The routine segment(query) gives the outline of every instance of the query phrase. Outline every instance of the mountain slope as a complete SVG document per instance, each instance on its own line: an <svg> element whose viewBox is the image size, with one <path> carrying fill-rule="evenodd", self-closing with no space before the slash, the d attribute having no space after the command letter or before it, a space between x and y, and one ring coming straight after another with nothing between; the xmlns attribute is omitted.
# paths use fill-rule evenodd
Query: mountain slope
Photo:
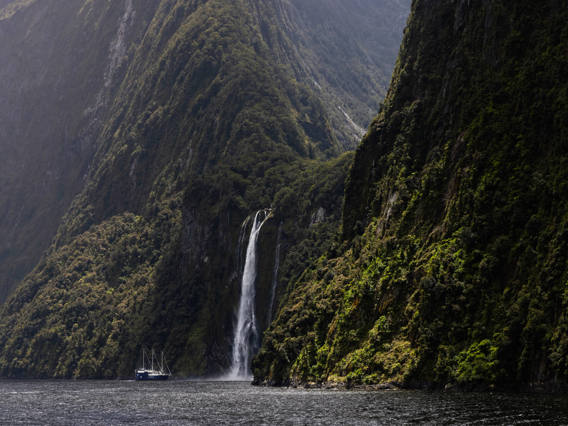
<svg viewBox="0 0 568 426"><path fill-rule="evenodd" d="M314 1L289 0L280 11L287 33L298 53L299 61L291 61L299 80L314 88L325 104L333 126L337 129L339 141L346 147L352 149L358 145L368 125L378 110L379 104L385 96L400 43L401 29L408 15L410 1L389 2L387 8L372 0L359 0L347 2L338 0Z"/></svg>
<svg viewBox="0 0 568 426"><path fill-rule="evenodd" d="M123 3L118 7L107 4L75 2L66 8L50 0L42 2L24 1L11 1L0 3L0 53L3 59L0 68L0 233L3 237L0 243L0 301L4 300L19 280L33 268L48 245L73 197L82 187L89 162L95 149L95 140L104 116L110 94L115 87L123 60L121 27L131 22ZM144 14L138 14L139 27L144 28ZM134 39L140 35L138 29L126 34Z"/></svg>
<svg viewBox="0 0 568 426"><path fill-rule="evenodd" d="M164 347L174 369L179 375L217 373L228 367L235 311L240 290L239 241L240 226L254 211L272 206L274 216L263 229L260 244L257 315L262 330L273 313L268 311L273 281L279 296L287 290L282 283L299 275L305 266L330 247L340 216L344 177L352 155L342 154L341 131L331 121L328 104L308 85L303 83L293 65L300 62L297 45L292 42L278 12L290 6L284 1L261 2L216 0L186 2L169 0L141 2L128 0L105 5L113 12L115 26L96 25L103 33L116 36L103 44L108 55L98 69L101 107L95 104L96 118L90 150L83 167L77 161L69 164L74 174L86 167L84 181L76 184L79 191L64 216L47 253L4 305L0 321L0 365L4 376L45 377L111 377L130 375L141 345ZM72 28L79 16L93 16L93 2L85 2L70 20ZM47 13L33 3L9 18L9 22L27 13ZM381 2L375 8L389 8ZM278 259L277 241L282 249Z"/></svg>
<svg viewBox="0 0 568 426"><path fill-rule="evenodd" d="M109 135L101 137L105 124L127 109L127 102L133 102L131 114L142 114L142 102L157 96L170 96L147 80L143 89L152 91L134 100L135 92L142 93L142 89L132 86L145 73L167 87L168 79L204 60L197 53L182 52L180 58L194 58L191 64L178 63L180 68L170 67L169 76L161 75L158 61L167 58L159 50L166 47L169 55L178 54L180 49L201 49L179 39L180 26L189 12L201 3L180 4L155 0L130 0L111 3L75 2L69 8L52 1L3 0L0 4L0 38L8 42L1 43L0 88L0 232L5 237L0 244L0 300L4 300L14 287L37 262L56 232L61 219L73 198L87 183L87 174L102 157L92 158L99 149L98 140L109 140ZM384 91L408 5L391 4L385 1L371 3L368 8L376 14L392 17L390 27L374 29L369 41L358 41L356 50L350 43L348 51L333 50L334 39L326 36L313 41L314 19L324 20L326 28L345 31L346 20L331 13L298 15L293 4L286 1L274 1L261 5L251 2L242 5L252 13L249 24L256 25L256 42L244 35L258 47L265 42L264 53L270 51L269 63L262 64L266 76L279 66L304 85L312 86L316 75L324 91L310 87L311 98L302 102L321 101L328 121L341 148L354 146L353 131L366 126L370 118L365 105L374 102L339 91L317 76L324 70L329 80L346 80L356 87L378 75L384 76L379 85L371 89L368 98L376 100ZM375 60L360 73L342 77L345 68L329 65L329 58L344 56L352 64L370 55ZM311 117L301 125L310 139L319 140L331 137L321 134L320 123L312 127ZM206 45L213 67L223 52L210 41ZM230 34L222 30L206 32L217 41ZM196 70L186 78L195 78L196 90L203 84ZM278 96L267 94L274 103L289 95L281 91ZM111 108L118 96L127 96L120 107ZM185 123L194 111L186 112L176 119ZM226 100L230 90L240 91L241 87L233 86L225 89ZM181 93L169 100L182 105ZM372 52L377 43L383 47L379 55ZM177 45L167 47L177 32ZM202 31L214 22L200 22ZM126 77L131 81L131 88L122 83ZM156 111L147 105L145 113L151 114ZM258 52L248 51L249 60ZM338 107L350 115L349 120ZM226 80L215 83L225 86ZM213 19L216 12L210 8ZM159 98L156 105L163 106ZM178 129L187 133L191 129Z"/></svg>
<svg viewBox="0 0 568 426"><path fill-rule="evenodd" d="M343 246L332 251L297 282L291 296L266 336L263 348L255 363L256 380L276 383L291 381L337 381L351 383L376 383L391 381L410 386L524 386L534 388L565 386L568 376L568 352L566 210L568 197L566 181L568 102L564 73L568 70L566 12L566 1L469 2L415 0L395 73L385 104L357 152L348 181L343 216Z"/></svg>

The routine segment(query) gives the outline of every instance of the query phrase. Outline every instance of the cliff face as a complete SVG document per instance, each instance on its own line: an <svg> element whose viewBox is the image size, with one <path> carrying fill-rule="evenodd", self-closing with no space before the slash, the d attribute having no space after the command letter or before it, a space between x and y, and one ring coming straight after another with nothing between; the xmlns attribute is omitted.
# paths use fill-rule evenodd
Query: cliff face
<svg viewBox="0 0 568 426"><path fill-rule="evenodd" d="M53 237L61 218L74 196L82 187L90 159L96 149L95 142L112 93L121 77L125 44L139 37L144 28L144 15L139 13L136 28L131 28L132 18L124 7L124 1L117 5L76 2L64 7L53 1L5 1L0 4L0 54L3 58L0 70L0 233L0 301L4 300L19 280L33 268ZM152 13L150 5L146 3L148 13Z"/></svg>
<svg viewBox="0 0 568 426"><path fill-rule="evenodd" d="M247 216L259 209L273 207L273 218L264 226L260 241L257 315L261 329L268 325L270 289L275 278L278 296L287 292L284 283L296 278L309 263L330 247L339 224L344 177L352 155L341 154L350 143L345 129L353 126L345 114L337 115L337 102L353 121L364 125L366 100L346 99L341 91L328 88L324 97L307 75L323 72L321 56L306 34L292 41L290 28L309 27L310 16L292 20L295 6L290 2L135 0L120 2L78 2L69 8L57 2L11 1L0 3L0 35L17 43L0 43L10 61L0 66L5 103L0 106L3 155L3 214L0 225L11 232L0 264L7 293L14 282L36 265L5 303L0 318L0 363L2 375L36 377L112 377L130 375L141 345L164 347L178 375L216 373L228 367L235 312L240 290L239 231ZM374 10L398 15L403 6L374 1ZM327 70L320 87L341 72ZM367 74L374 75L380 65L368 63ZM343 25L330 14L327 25ZM334 41L320 40L323 50ZM39 264L40 253L51 243ZM8 183L18 182L17 192Z"/></svg>
<svg viewBox="0 0 568 426"><path fill-rule="evenodd" d="M289 381L339 381L371 383L394 381L411 386L456 384L467 387L499 385L560 386L568 379L568 282L566 233L568 88L564 77L568 69L567 1L532 2L415 0L391 86L384 105L356 153L355 162L348 179L343 215L343 245L333 250L299 280L268 334L255 364L256 380L277 383Z"/></svg>
<svg viewBox="0 0 568 426"><path fill-rule="evenodd" d="M125 110L135 93L147 89L155 91L138 96L136 113L141 113L140 102L149 100L159 93L146 84L145 88L127 87L127 81L139 81L140 73L150 74L149 67L159 67L160 49L167 49L168 54L180 54L167 43L175 34L186 30L177 27L199 3L192 2L180 9L176 2L162 3L157 0L136 0L99 4L77 2L67 8L53 1L5 0L0 3L0 52L5 59L0 66L0 183L0 234L4 236L0 244L0 300L4 300L14 287L35 265L55 234L61 219L73 198L87 183L90 168L99 166L94 156L109 135L101 135L118 108ZM333 130L334 145L341 150L355 146L360 128L367 125L371 117L369 112L383 95L398 44L400 31L408 5L377 2L368 9L377 15L388 17L390 25L372 31L373 37L355 39L348 31L359 11L343 11L342 16L320 10L315 14L299 14L293 2L274 1L261 6L252 1L244 5L251 24L256 25L256 48L264 43L264 54L253 50L249 54L263 56L267 75L277 63L288 75L304 85L312 98L304 101L312 104L316 98L327 118L318 121L315 116L303 121L302 130L312 140L330 139L320 127L330 126ZM181 66L191 53L183 52L176 68L170 69L169 79L204 59L193 56L195 62ZM352 87L365 87L365 96L354 96L347 91L335 88L337 80ZM329 34L314 39L316 23L322 21ZM200 91L207 82L195 73L188 77L194 80L195 90ZM338 49L330 35L337 32L345 36L345 45ZM345 77L345 69L366 62L364 68ZM221 61L222 50L209 51L211 61ZM129 96L120 107L116 104L120 96ZM202 46L179 45L177 49L190 47L196 51ZM217 32L216 42L229 34ZM179 120L186 120L194 113L190 110ZM157 79L160 69L153 69L153 77ZM195 27L187 37L197 36ZM212 22L202 22L202 31ZM341 68L335 58L344 58ZM365 21L365 30L370 30L370 23ZM269 102L280 102L279 98L273 97ZM322 7L312 1L312 8ZM162 79L161 84L174 83Z"/></svg>
<svg viewBox="0 0 568 426"><path fill-rule="evenodd" d="M410 2L406 0L398 2L389 2L388 7L383 6L372 0L359 0L347 2L338 0L314 1L289 0L281 11L281 20L286 23L286 31L298 52L299 61L291 61L300 80L311 86L326 105L332 125L337 129L338 137L343 146L351 149L357 146L385 96L400 44L401 26L406 22ZM391 63L386 58L393 58Z"/></svg>

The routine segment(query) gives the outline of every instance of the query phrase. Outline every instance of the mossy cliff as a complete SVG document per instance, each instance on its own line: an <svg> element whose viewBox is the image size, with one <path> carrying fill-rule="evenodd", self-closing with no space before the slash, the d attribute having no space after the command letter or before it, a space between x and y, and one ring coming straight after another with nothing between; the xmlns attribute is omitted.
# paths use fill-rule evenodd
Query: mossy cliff
<svg viewBox="0 0 568 426"><path fill-rule="evenodd" d="M22 38L24 58L29 40L41 40L50 55L36 68L30 58L31 75L0 66L0 73L21 84L21 91L1 86L16 101L20 92L27 94L14 119L8 109L0 108L0 119L10 122L14 146L21 139L17 131L28 113L31 121L28 151L31 159L23 168L10 168L14 182L27 171L32 178L16 193L5 192L11 203L0 223L5 228L33 230L19 238L17 251L10 247L0 261L29 255L21 270L35 266L4 304L0 316L0 375L30 377L130 377L142 345L165 349L172 369L180 376L220 373L228 367L235 313L240 289L238 242L242 222L258 209L272 207L274 217L264 226L260 240L257 316L265 329L272 312L268 312L278 240L281 244L276 294L285 295L287 281L294 281L310 263L331 247L340 221L345 175L354 155L344 152L346 129L338 125L335 102L345 96L329 84L330 97L323 97L313 82L316 70L323 77L321 56L301 57L300 52L310 52L308 38L299 33L294 41L285 20L293 13L293 5L288 1L208 0L129 0L113 2L80 1L71 8L56 1L0 1L0 33ZM34 184L34 171L64 170L27 205L22 194ZM69 77L69 87L60 82L63 103L50 111L57 120L45 122L43 112L61 92L51 90L51 73ZM34 242L33 229L42 229L41 249L49 246L43 258L25 248ZM72 55L49 44L50 35L63 42L75 41L82 34ZM365 101L344 107L360 125L364 119ZM60 202L42 228L41 214L59 194ZM401 10L399 3L371 2L375 10ZM86 69L87 84L72 71L75 62ZM42 162L41 141L52 152L47 165ZM378 65L367 64L365 72L383 73ZM341 71L328 69L324 78L336 78ZM14 211L35 212L18 221ZM69 145L77 147L77 156L67 157ZM59 22L66 22L64 35L58 34ZM19 54L2 46L12 58Z"/></svg>
<svg viewBox="0 0 568 426"><path fill-rule="evenodd" d="M342 242L301 275L265 338L262 350L254 362L256 381L273 383L334 381L367 384L393 381L405 386L434 386L457 385L468 388L517 386L559 388L568 381L568 83L568 2L559 0L533 1L415 0L388 96L358 150L348 179L343 213Z"/></svg>
<svg viewBox="0 0 568 426"><path fill-rule="evenodd" d="M0 236L0 302L4 301L17 284L34 267L54 236L61 219L75 195L81 190L91 157L96 149L96 138L112 95L124 71L125 53L122 48L110 49L138 42L149 15L153 13L152 1L146 2L136 16L136 25L132 25L132 17L122 3L73 1L65 6L55 0L39 1L32 0L10 1L5 0L0 3L0 89ZM121 25L129 31L120 32Z"/></svg>
<svg viewBox="0 0 568 426"><path fill-rule="evenodd" d="M298 1L236 2L233 8L243 15L225 24L227 4L203 4L195 1L123 0L108 2L78 1L66 5L56 0L1 0L0 8L0 141L0 301L4 302L15 286L37 263L56 233L62 218L74 198L90 181L90 172L99 167L101 144L114 144L108 133L111 119L116 122L131 108L125 125L132 129L131 139L139 137L132 126L151 126L160 117L169 117L169 122L154 130L154 135L162 144L162 131L175 125L179 128L168 132L167 139L189 135L188 118L205 126L204 118L217 117L224 132L247 93L264 90L266 104L284 106L297 82L305 87L298 102L314 106L317 100L322 117L298 109L301 136L317 142L329 138L328 127L332 128L336 147L353 149L359 141L358 129L367 125L384 95L395 59L404 20L400 16L408 13L408 0L397 2L364 0L353 11L343 8L340 15L322 7L322 0L311 2L308 8ZM208 96L218 92L224 87L223 100L236 94L233 111L200 108ZM254 67L240 68L241 76L234 82L228 81L237 74L224 73L225 80L214 79L218 66L230 56L234 65L224 64L224 71L241 63L259 60ZM376 27L374 20L360 18L363 8L389 25ZM291 84L284 84L278 94L264 89L280 83L282 72ZM260 71L276 80L255 80L248 70ZM175 97L166 94L168 85L187 88ZM354 20L369 37L356 36L351 30ZM175 102L180 104L176 116L167 116ZM153 167L158 170L168 158L161 157ZM250 26L234 32L231 27L239 24ZM137 193L148 182L140 182L132 192ZM248 46L247 56L239 57L244 44ZM138 115L143 113L152 114L152 122ZM201 130L192 139L208 137ZM256 84L246 88L249 75ZM342 43L336 46L336 34L341 34ZM202 152L193 151L200 164ZM198 10L191 22L186 18ZM206 119L209 128L214 120Z"/></svg>

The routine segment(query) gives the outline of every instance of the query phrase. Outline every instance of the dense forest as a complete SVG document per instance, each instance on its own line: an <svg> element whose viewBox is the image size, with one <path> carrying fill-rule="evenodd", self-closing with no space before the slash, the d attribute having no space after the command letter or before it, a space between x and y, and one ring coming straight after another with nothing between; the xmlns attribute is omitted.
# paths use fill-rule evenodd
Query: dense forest
<svg viewBox="0 0 568 426"><path fill-rule="evenodd" d="M568 381L568 244L567 235L568 84L568 5L566 1L441 1L415 0L388 96L358 150L347 181L340 243L303 273L266 336L264 345L254 364L256 381L276 384L333 382L349 385L391 382L400 386L423 387L562 389Z"/></svg>
<svg viewBox="0 0 568 426"><path fill-rule="evenodd" d="M108 2L40 0L0 0L0 85L0 348L1 377L68 378L130 377L142 346L164 349L177 377L216 375L228 370L249 248L245 246L256 211L267 211L255 250L253 325L262 340L252 342L254 383L275 385L396 386L417 388L563 390L568 386L568 6L567 0L528 1L411 0L129 0Z"/></svg>
<svg viewBox="0 0 568 426"><path fill-rule="evenodd" d="M272 215L259 238L256 315L260 332L267 327L290 283L312 262L332 246L340 221L345 176L353 158L352 152L386 92L408 11L408 2L359 0L347 9L342 1L273 0L262 2L243 0L127 0L114 2L5 0L0 2L0 38L11 43L0 43L0 88L0 290L5 301L0 314L0 375L13 377L110 378L131 375L142 346L164 349L178 377L220 373L228 369L241 281L240 235L242 226L256 210L272 208ZM364 32L351 31L355 22Z"/></svg>

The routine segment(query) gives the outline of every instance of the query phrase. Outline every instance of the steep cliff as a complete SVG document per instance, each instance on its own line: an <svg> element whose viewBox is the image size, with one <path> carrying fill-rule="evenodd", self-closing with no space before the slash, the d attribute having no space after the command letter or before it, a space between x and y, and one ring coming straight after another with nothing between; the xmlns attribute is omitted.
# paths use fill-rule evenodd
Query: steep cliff
<svg viewBox="0 0 568 426"><path fill-rule="evenodd" d="M179 28L180 23L198 3L192 2L180 9L176 2L161 2L157 0L139 0L98 3L78 1L66 7L56 1L4 0L0 3L0 54L4 59L0 64L0 233L0 301L4 300L14 287L35 265L55 234L61 219L73 198L88 181L88 171L99 164L93 159L103 130L116 108L112 108L126 79L135 80L126 72L142 72L159 64L150 62L159 58L158 50L166 47L169 40ZM341 150L354 147L360 127L366 127L378 101L385 91L408 4L400 3L360 1L353 11L342 9L341 16L321 7L321 0L309 3L318 13L299 13L294 2L282 0L259 5L255 2L246 3L247 14L255 15L256 46L263 42L268 56L267 74L276 63L287 70L288 76L307 86L307 91L320 102ZM326 137L319 126L304 120L303 132L316 141ZM364 4L374 16L381 16L389 25L378 27L368 20L359 19ZM372 36L355 38L351 29L355 22L360 22L360 27ZM161 16L163 27L149 28L158 10ZM334 33L341 33L345 43L335 47ZM350 87L349 91L336 88L338 80ZM211 52L211 59L220 60L221 50ZM179 68L170 70L170 78L182 71L180 60ZM195 90L200 92L205 81L197 81ZM155 53L139 54L141 49L153 49ZM323 27L328 32L314 40ZM216 42L227 34L217 32ZM175 49L169 47L168 54L176 54ZM357 97L349 92L357 87ZM145 94L145 100L152 99L152 94ZM234 41L224 40L228 47ZM277 97L269 102L281 102ZM131 86L130 93L139 89ZM355 67L357 72L346 72Z"/></svg>
<svg viewBox="0 0 568 426"><path fill-rule="evenodd" d="M568 257L567 222L568 88L565 77L568 70L568 2L557 0L538 2L415 0L388 97L357 152L347 185L342 228L343 241L303 275L266 336L262 350L254 363L257 382L336 381L351 383L376 383L392 381L411 386L431 385L560 387L568 380Z"/></svg>
<svg viewBox="0 0 568 426"><path fill-rule="evenodd" d="M123 4L73 2L64 7L56 1L5 1L0 4L0 55L3 59L0 65L0 233L0 301L4 301L13 288L35 265L53 237L61 219L72 199L82 188L90 160L95 150L95 142L112 95L121 77L126 43L139 39L146 23L144 13L153 13L149 1L145 5L146 12L137 14L136 28L132 28L133 18Z"/></svg>
<svg viewBox="0 0 568 426"><path fill-rule="evenodd" d="M17 273L7 273L5 289L38 261L40 252L51 242L46 254L4 305L0 319L0 366L2 375L33 377L113 377L130 374L142 345L164 347L177 375L219 373L228 367L240 280L239 234L243 221L257 209L272 207L273 215L260 236L257 313L261 330L268 325L272 284L280 295L286 292L285 282L294 280L305 267L330 247L340 219L344 177L353 155L341 154L350 143L344 126L354 126L344 113L337 115L337 104L360 125L364 125L367 99L353 100L329 85L324 97L307 75L323 73L326 39L321 39L322 54L301 31L293 41L291 28L309 27L310 15L295 19L295 5L286 1L226 1L127 0L118 2L81 1L69 8L57 2L12 1L0 3L0 30L9 40L21 38L21 47L0 43L11 61L0 68L7 79L1 90L10 96L0 110L6 161L8 178L22 186L16 193L3 185L1 196L8 200L0 225L11 231L2 265L20 264ZM403 5L369 1L375 12L398 17L401 29ZM340 75L342 70L328 69L319 86ZM41 189L35 187L41 177L59 173ZM366 74L383 73L375 63L367 63ZM29 146L21 151L23 164L13 152L24 140ZM327 25L346 25L330 13ZM26 62L21 73L13 68L21 56ZM385 63L392 62L392 46L385 49ZM371 48L360 41L358 53ZM18 210L28 215L19 221ZM33 46L39 51L27 56ZM29 127L29 134L18 134Z"/></svg>
<svg viewBox="0 0 568 426"><path fill-rule="evenodd" d="M281 11L287 34L292 41L300 60L291 62L299 79L312 86L327 107L332 125L337 130L338 138L345 147L352 149L358 145L368 125L375 115L386 93L400 44L401 25L405 23L408 15L410 1L390 2L386 8L373 0L356 0L347 2L339 0L314 1L290 0ZM387 58L393 58L392 63Z"/></svg>

